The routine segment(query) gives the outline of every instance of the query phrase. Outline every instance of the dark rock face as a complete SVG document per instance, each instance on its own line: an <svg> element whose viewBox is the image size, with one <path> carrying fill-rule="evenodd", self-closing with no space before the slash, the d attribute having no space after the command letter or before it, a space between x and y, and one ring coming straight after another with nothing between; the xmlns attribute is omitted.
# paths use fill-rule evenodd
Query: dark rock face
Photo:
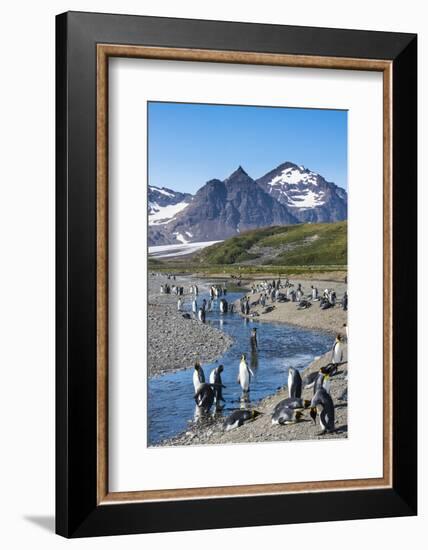
<svg viewBox="0 0 428 550"><path fill-rule="evenodd" d="M268 194L287 207L300 222L335 222L347 219L347 194L345 190L325 180L321 175L287 161L257 180L257 184Z"/></svg>
<svg viewBox="0 0 428 550"><path fill-rule="evenodd" d="M263 191L240 166L230 177L223 181L215 179L208 182L197 192L189 206L182 212L178 214L175 220L168 225L169 232L178 240L186 239L193 242L217 240L222 240L246 230L273 225L295 224L299 221L292 215L287 208Z"/></svg>
<svg viewBox="0 0 428 550"><path fill-rule="evenodd" d="M194 196L176 192L166 188L149 187L148 205L149 211L149 245L176 244L182 242L202 242L226 239L247 230L275 225L284 225L302 222L330 222L344 220L347 216L347 195L345 191L317 174L290 162L286 162L256 181L249 176L241 166L224 181L216 179L211 180L201 187Z"/></svg>

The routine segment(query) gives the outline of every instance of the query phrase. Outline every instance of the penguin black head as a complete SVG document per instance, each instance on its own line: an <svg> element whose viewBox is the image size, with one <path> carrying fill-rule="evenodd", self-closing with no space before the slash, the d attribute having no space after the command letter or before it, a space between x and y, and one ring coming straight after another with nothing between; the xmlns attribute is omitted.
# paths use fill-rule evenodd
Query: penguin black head
<svg viewBox="0 0 428 550"><path fill-rule="evenodd" d="M315 424L316 424L317 410L317 408L315 407L311 407L310 412L310 416Z"/></svg>
<svg viewBox="0 0 428 550"><path fill-rule="evenodd" d="M223 364L222 366L221 364L218 368L218 372L220 373L223 372L224 368Z"/></svg>
<svg viewBox="0 0 428 550"><path fill-rule="evenodd" d="M196 371L200 370L201 366L199 362L200 361L197 361L194 366L195 370L198 370Z"/></svg>
<svg viewBox="0 0 428 550"><path fill-rule="evenodd" d="M245 362L246 358L246 354L244 352L241 356L241 360L244 360Z"/></svg>

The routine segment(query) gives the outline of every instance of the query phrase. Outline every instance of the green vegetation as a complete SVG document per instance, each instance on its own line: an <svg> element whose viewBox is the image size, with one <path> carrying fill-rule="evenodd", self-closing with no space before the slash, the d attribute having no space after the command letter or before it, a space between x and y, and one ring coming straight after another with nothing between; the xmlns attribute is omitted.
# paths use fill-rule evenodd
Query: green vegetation
<svg viewBox="0 0 428 550"><path fill-rule="evenodd" d="M251 231L204 249L193 257L193 264L206 266L223 265L235 265L255 259L259 259L258 265L291 266L343 266L347 265L347 221L329 224L303 224L288 226L264 228Z"/></svg>
<svg viewBox="0 0 428 550"><path fill-rule="evenodd" d="M289 226L278 226L253 230L203 249L191 256L175 257L159 259L149 258L148 266L149 270L164 271L173 271L177 273L197 273L202 276L227 276L280 275L295 275L325 272L346 271L347 267L347 221L335 223L317 224L301 224Z"/></svg>

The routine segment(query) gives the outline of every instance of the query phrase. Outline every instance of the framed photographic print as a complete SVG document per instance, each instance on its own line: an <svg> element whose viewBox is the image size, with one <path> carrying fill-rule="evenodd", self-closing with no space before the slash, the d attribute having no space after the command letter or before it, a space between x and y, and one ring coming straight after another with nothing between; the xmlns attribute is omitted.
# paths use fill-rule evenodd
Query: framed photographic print
<svg viewBox="0 0 428 550"><path fill-rule="evenodd" d="M416 278L416 35L406 34L69 12L57 17L57 533L70 537L416 515L416 307L414 293Z"/></svg>

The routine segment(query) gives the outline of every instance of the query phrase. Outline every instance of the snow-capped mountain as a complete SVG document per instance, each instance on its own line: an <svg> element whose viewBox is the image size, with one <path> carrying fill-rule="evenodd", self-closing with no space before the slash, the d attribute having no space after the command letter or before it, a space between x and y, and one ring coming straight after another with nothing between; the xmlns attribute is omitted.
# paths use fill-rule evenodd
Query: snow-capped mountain
<svg viewBox="0 0 428 550"><path fill-rule="evenodd" d="M167 225L169 236L180 242L198 242L218 240L223 240L246 230L273 225L293 224L299 222L288 209L262 190L256 183L240 166L233 174L223 181L215 179L209 181L199 189L186 209L179 213L172 222ZM158 232L156 244L162 244L159 240L160 235ZM154 232L151 236L153 245Z"/></svg>
<svg viewBox="0 0 428 550"><path fill-rule="evenodd" d="M256 181L259 186L266 192L288 208L300 222L333 222L347 219L347 192L333 183L327 181L319 174L290 162L285 162Z"/></svg>
<svg viewBox="0 0 428 550"><path fill-rule="evenodd" d="M305 222L332 222L347 219L347 192L333 183L325 181L321 175L287 161L257 180L252 179L241 166L223 181L216 179L211 180L201 187L194 196L162 187L149 186L148 197L149 229L149 246L223 240L250 229L275 225L284 225Z"/></svg>
<svg viewBox="0 0 428 550"><path fill-rule="evenodd" d="M192 195L185 193L177 192L164 187L161 188L148 185L148 204L149 226L159 226L167 224L174 220L176 215L187 207L190 203L192 199Z"/></svg>

